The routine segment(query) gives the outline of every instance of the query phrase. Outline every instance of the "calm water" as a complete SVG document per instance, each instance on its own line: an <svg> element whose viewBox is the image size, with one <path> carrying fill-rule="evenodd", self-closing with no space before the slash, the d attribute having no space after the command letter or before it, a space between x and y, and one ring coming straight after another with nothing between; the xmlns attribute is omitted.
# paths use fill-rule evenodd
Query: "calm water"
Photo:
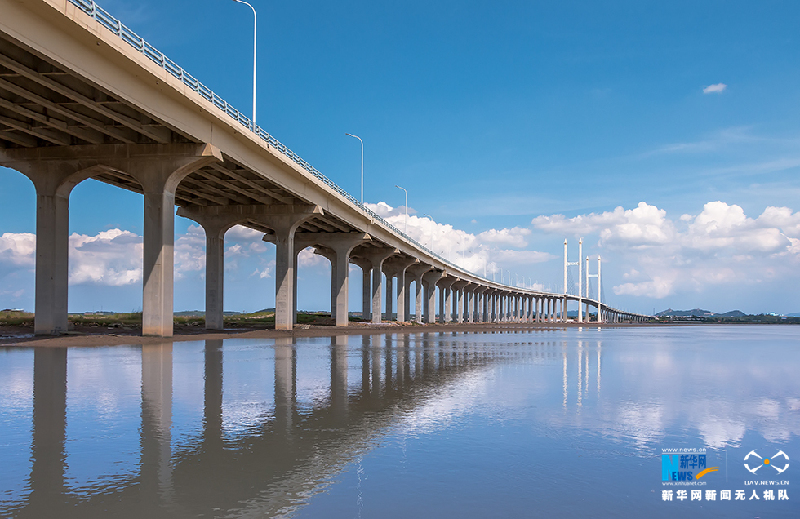
<svg viewBox="0 0 800 519"><path fill-rule="evenodd" d="M687 327L593 328L505 333L344 336L287 341L238 339L142 346L35 350L22 348L0 350L0 517L278 517L319 518L452 517L800 517L800 384L800 326L742 327ZM665 486L662 481L662 449L705 449L707 468L716 467L691 486ZM700 500L677 500L678 490L701 490ZM772 460L768 466L752 454L744 467L749 451ZM732 500L720 500L723 490L732 490ZM663 490L673 490L673 501L664 501ZM745 500L735 500L735 490L745 490ZM717 490L716 499L709 501L706 490Z"/></svg>

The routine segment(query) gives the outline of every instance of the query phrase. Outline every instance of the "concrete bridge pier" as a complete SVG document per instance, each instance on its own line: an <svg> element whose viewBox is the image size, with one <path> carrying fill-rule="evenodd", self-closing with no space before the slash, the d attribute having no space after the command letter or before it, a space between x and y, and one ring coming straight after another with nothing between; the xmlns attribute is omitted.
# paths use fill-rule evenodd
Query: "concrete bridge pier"
<svg viewBox="0 0 800 519"><path fill-rule="evenodd" d="M386 298L386 308L387 320L391 320L392 316L391 306L392 292L392 286L389 279L397 278L397 322L405 322L408 320L407 315L407 300L408 300L406 288L406 270L410 266L420 261L409 257L398 257L388 258L384 264L384 271L387 281Z"/></svg>
<svg viewBox="0 0 800 519"><path fill-rule="evenodd" d="M452 322L453 320L455 306L454 305L454 291L453 286L457 282L457 278L453 277L448 277L439 282L439 286L444 290L440 292L444 297L445 308L442 322L447 323Z"/></svg>
<svg viewBox="0 0 800 519"><path fill-rule="evenodd" d="M436 301L436 291L437 283L446 275L443 271L432 270L422 275L422 279L424 284L426 297L425 298L424 319L426 323L433 323L435 320L435 316L434 312Z"/></svg>
<svg viewBox="0 0 800 519"><path fill-rule="evenodd" d="M69 222L69 197L72 190L78 183L92 175L92 171L86 171L84 165L76 162L45 157L38 159L28 150L0 150L0 164L24 173L33 183L36 191L36 237L34 334L39 335L58 335L68 330Z"/></svg>
<svg viewBox="0 0 800 519"><path fill-rule="evenodd" d="M185 176L209 164L222 161L221 152L210 144L168 144L132 145L96 145L0 150L0 164L21 172L31 179L37 191L37 244L35 316L34 333L39 334L59 334L67 330L68 276L69 195L76 184L92 176L108 173L117 176L130 178L139 184L144 195L143 310L143 335L173 336L174 203L177 186Z"/></svg>
<svg viewBox="0 0 800 519"><path fill-rule="evenodd" d="M464 280L460 280L453 283L452 290L456 292L454 313L453 317L456 322L460 323L464 323L464 306L465 302L464 291L465 287L469 285L469 281Z"/></svg>
<svg viewBox="0 0 800 519"><path fill-rule="evenodd" d="M382 270L383 262L391 256L397 253L397 249L391 248L376 248L371 251L361 255L370 262L372 273L371 313L371 322L378 324L381 322L382 312L382 297L383 287Z"/></svg>
<svg viewBox="0 0 800 519"><path fill-rule="evenodd" d="M489 289L486 287L481 287L477 289L480 296L480 300L478 304L480 305L480 312L478 315L478 322L488 322L488 295Z"/></svg>
<svg viewBox="0 0 800 519"><path fill-rule="evenodd" d="M345 327L349 325L349 267L351 260L350 255L356 246L371 241L370 234L354 232L356 233L298 233L296 237L301 246L312 243L317 247L315 252L322 255L331 261L331 315L337 327Z"/></svg>
<svg viewBox="0 0 800 519"><path fill-rule="evenodd" d="M238 215L224 214L213 214L202 208L188 208L182 207L177 210L178 215L192 220L203 227L206 237L206 273L205 326L207 330L222 330L224 326L224 234L242 218Z"/></svg>
<svg viewBox="0 0 800 519"><path fill-rule="evenodd" d="M409 281L413 280L415 284L415 306L416 322L421 323L423 319L423 309L424 305L423 300L423 276L432 269L431 267L423 264L416 264L408 267L406 271Z"/></svg>
<svg viewBox="0 0 800 519"><path fill-rule="evenodd" d="M371 263L367 260L363 258L351 258L350 262L356 265L361 269L362 273L362 319L366 320L370 320L371 312L371 296L372 292L371 283Z"/></svg>

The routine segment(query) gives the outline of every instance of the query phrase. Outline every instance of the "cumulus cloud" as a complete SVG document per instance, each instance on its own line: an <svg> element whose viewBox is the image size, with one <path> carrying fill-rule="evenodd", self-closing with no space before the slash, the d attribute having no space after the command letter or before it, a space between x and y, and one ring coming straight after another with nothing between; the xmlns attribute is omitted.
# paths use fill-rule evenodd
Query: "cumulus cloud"
<svg viewBox="0 0 800 519"><path fill-rule="evenodd" d="M69 280L70 284L92 283L110 286L122 286L142 281L143 246L141 237L133 233L114 228L91 236L74 233L69 237L70 255L70 267Z"/></svg>
<svg viewBox="0 0 800 519"><path fill-rule="evenodd" d="M800 263L800 213L785 207L768 207L756 218L748 217L741 206L716 201L705 204L697 215L682 214L673 220L667 217L666 211L642 202L636 208L627 210L621 207L598 214L594 213L568 218L562 215L540 216L533 219L532 225L544 231L561 234L597 235L599 247L613 250L625 264L624 283L614 286L612 290L617 295L663 298L680 291L700 291L707 287L736 283L757 283L774 278L782 272L788 273Z"/></svg>
<svg viewBox="0 0 800 519"><path fill-rule="evenodd" d="M314 247L308 247L298 252L298 265L304 267L329 266L330 262L328 259L320 255L314 253Z"/></svg>
<svg viewBox="0 0 800 519"><path fill-rule="evenodd" d="M703 94L716 93L721 93L727 89L727 85L723 83L713 84L708 86L703 89Z"/></svg>
<svg viewBox="0 0 800 519"><path fill-rule="evenodd" d="M175 258L175 280L183 278L186 274L194 272L204 272L206 263L205 244L206 242L204 230L199 225L191 225L185 234L178 236L175 242L174 250Z"/></svg>
<svg viewBox="0 0 800 519"><path fill-rule="evenodd" d="M0 264L4 264L16 266L26 266L33 267L35 263L35 251L36 245L35 238L35 234L29 233L5 233L0 236Z"/></svg>
<svg viewBox="0 0 800 519"><path fill-rule="evenodd" d="M550 254L533 251L520 251L515 249L526 247L528 243L527 238L531 233L530 228L518 227L487 230L478 234L470 233L447 224L438 223L428 216L420 217L411 209L407 219L404 207L396 208L384 202L365 205L380 215L397 228L403 230L411 237L426 247L448 260L467 270L477 274L490 276L506 265L524 265L546 261L554 258Z"/></svg>
<svg viewBox="0 0 800 519"><path fill-rule="evenodd" d="M567 219L564 215L540 216L533 219L531 223L537 228L549 232L578 236L599 233L602 241L609 245L623 244L627 247L643 247L668 243L674 239L674 230L672 222L666 219L666 211L641 201L635 209L627 210L620 206L611 211L604 212L599 214L580 215Z"/></svg>

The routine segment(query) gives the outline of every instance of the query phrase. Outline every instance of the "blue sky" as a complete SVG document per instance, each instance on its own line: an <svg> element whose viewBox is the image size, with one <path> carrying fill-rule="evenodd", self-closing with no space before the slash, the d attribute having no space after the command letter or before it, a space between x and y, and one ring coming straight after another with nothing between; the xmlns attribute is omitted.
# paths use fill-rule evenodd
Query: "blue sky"
<svg viewBox="0 0 800 519"><path fill-rule="evenodd" d="M258 123L351 193L359 196L360 146L344 132L357 133L365 142L365 198L402 226L404 195L394 184L408 188L410 213L429 218L409 220L410 231L427 243L433 235L442 252L476 271L504 269L527 283L560 290L563 240L584 236L584 254L603 255L603 289L609 304L638 311L701 307L714 311L799 312L800 216L799 212L800 122L800 42L795 30L800 8L795 2L587 2L267 2L252 0L259 14ZM105 1L101 5L245 113L250 113L252 89L252 15L248 7L226 0ZM142 197L88 180L72 192L70 228L75 234L69 310L132 309L141 307L141 283L124 245L134 248L142 227ZM0 307L34 307L30 235L35 229L33 185L18 172L0 170ZM251 310L274 305L273 250L251 233L228 235L226 309ZM178 217L179 256L175 303L178 310L202 307L202 234ZM300 307L327 309L327 262L308 255L301 262ZM106 260L80 253L87 240L108 247Z"/></svg>

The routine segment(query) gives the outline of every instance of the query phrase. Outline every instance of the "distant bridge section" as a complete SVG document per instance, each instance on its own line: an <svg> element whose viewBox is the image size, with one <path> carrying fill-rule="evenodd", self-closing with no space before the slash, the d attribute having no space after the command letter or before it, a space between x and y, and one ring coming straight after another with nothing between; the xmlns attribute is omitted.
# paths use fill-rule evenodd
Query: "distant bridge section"
<svg viewBox="0 0 800 519"><path fill-rule="evenodd" d="M31 178L37 193L35 328L36 334L57 334L67 330L69 194L79 182L91 178L144 195L143 334L171 337L173 326L174 210L201 225L206 232L206 325L210 330L223 327L224 233L237 223L264 233L264 239L276 245L276 329L290 330L295 322L297 253L308 246L331 261L331 312L338 326L348 326L349 264L354 263L363 269L363 315L380 323L384 302L388 318L434 322L437 291L440 319L446 322L554 321L566 319L566 304L573 296L524 289L494 282L458 267L404 234L358 201L115 18L89 0L0 0L0 163ZM599 321L643 321L652 317L623 312L582 297L581 302L597 307ZM409 315L412 284L416 301L416 316Z"/></svg>

